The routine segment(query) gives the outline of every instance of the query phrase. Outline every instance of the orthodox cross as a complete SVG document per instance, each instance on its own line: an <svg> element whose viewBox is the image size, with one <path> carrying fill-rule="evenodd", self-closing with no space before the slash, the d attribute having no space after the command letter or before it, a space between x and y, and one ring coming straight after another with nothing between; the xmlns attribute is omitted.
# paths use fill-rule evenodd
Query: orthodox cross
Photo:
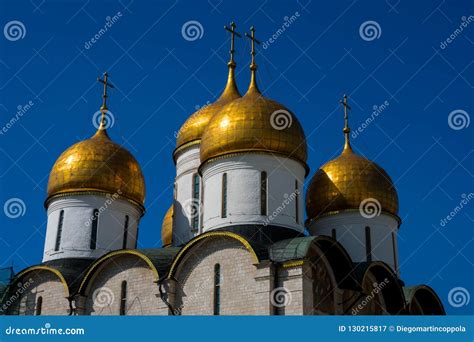
<svg viewBox="0 0 474 342"><path fill-rule="evenodd" d="M251 54L252 58L251 67L256 67L255 60L255 53L256 55L255 48L255 43L260 44L262 43L256 39L255 36L255 28L252 26L250 29L251 33L250 35L247 33L245 33L246 37L248 37L251 41Z"/></svg>
<svg viewBox="0 0 474 342"><path fill-rule="evenodd" d="M347 100L348 99L347 95L343 95L343 100L338 101L343 105L344 109L344 133L347 134L350 132L348 121L348 110L351 110L351 107L348 105Z"/></svg>
<svg viewBox="0 0 474 342"><path fill-rule="evenodd" d="M240 38L242 37L239 33L235 31L236 25L234 22L231 22L230 27L226 26L224 26L225 30L226 30L231 33L231 39L230 58L230 63L233 63L234 61L234 54L235 50L234 48L235 36L239 37Z"/></svg>
<svg viewBox="0 0 474 342"><path fill-rule="evenodd" d="M98 82L103 84L103 93L102 97L103 99L103 103L101 109L107 109L107 104L106 106L107 98L108 98L107 91L108 87L113 88L114 88L114 85L108 82L108 74L109 73L105 72L103 78L105 79L101 79L99 76L97 79Z"/></svg>

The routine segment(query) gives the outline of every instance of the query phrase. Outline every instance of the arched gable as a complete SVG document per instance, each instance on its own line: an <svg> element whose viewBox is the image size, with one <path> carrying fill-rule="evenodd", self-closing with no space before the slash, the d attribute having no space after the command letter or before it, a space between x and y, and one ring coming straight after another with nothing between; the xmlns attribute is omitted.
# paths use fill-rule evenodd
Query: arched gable
<svg viewBox="0 0 474 342"><path fill-rule="evenodd" d="M27 268L22 271L16 275L12 282L12 284L18 283L19 280L29 273L36 271L43 271L50 272L57 276L62 284L63 284L64 289L65 297L69 297L70 293L69 287L67 282L65 278L62 273L58 270L52 267L44 265L36 265Z"/></svg>
<svg viewBox="0 0 474 342"><path fill-rule="evenodd" d="M246 239L239 235L235 233L226 231L216 231L214 232L209 232L199 235L193 239L188 242L185 246L183 246L174 259L171 265L169 273L167 278L173 278L180 263L183 259L187 253L188 253L198 244L204 240L218 237L224 238L228 238L233 239L237 241L250 253L255 264L258 264L260 261L255 251L251 245Z"/></svg>
<svg viewBox="0 0 474 342"><path fill-rule="evenodd" d="M445 315L444 307L440 299L434 290L430 287L426 285L417 285L419 286L404 287L403 290L404 291L408 307L408 313L412 315Z"/></svg>

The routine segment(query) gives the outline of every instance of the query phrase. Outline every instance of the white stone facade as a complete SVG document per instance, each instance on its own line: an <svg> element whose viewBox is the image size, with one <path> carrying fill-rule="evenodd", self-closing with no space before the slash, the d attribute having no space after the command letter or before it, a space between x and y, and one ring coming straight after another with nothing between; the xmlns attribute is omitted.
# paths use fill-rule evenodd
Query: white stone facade
<svg viewBox="0 0 474 342"><path fill-rule="evenodd" d="M312 221L308 229L311 235L317 236L320 235L331 236L340 243L347 250L353 262L378 261L382 261L389 265L395 273L399 274L398 263L398 257L397 238L399 225L399 221L392 215L383 212L379 215L372 218L363 217L358 210L342 212L332 215L326 215ZM368 254L369 250L372 260L368 260ZM370 231L369 235L366 234L369 229ZM370 238L369 246L367 243Z"/></svg>
<svg viewBox="0 0 474 342"><path fill-rule="evenodd" d="M125 248L136 248L138 223L142 214L141 209L136 205L126 200L109 195L99 195L74 195L59 197L50 201L47 210L48 217L43 262L56 259L71 258L97 258L110 251L124 248L124 238L126 237ZM91 240L94 217L94 210L98 212L97 233L95 248L91 248ZM62 227L59 242L57 242L61 214L62 216Z"/></svg>
<svg viewBox="0 0 474 342"><path fill-rule="evenodd" d="M304 202L302 192L305 175L305 169L302 164L294 160L270 154L256 154L248 153L220 158L207 163L202 167L203 195L203 232L211 230L245 224L274 225L291 229L303 233ZM267 177L266 206L266 215L261 213L261 172L266 172ZM225 173L227 179L226 210L226 217L222 216L223 196L223 177Z"/></svg>

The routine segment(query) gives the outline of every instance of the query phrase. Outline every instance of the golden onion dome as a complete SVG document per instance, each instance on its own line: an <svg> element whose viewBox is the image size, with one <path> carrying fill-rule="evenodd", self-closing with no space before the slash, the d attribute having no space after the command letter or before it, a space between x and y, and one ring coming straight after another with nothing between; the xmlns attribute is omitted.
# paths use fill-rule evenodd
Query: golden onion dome
<svg viewBox="0 0 474 342"><path fill-rule="evenodd" d="M143 207L145 196L145 184L142 172L138 163L131 153L121 146L111 141L105 129L103 121L96 133L90 138L75 144L62 153L55 163L50 173L47 191L48 197L46 202L52 198L60 195L72 193L89 193L100 192L119 196Z"/></svg>
<svg viewBox="0 0 474 342"><path fill-rule="evenodd" d="M345 137L345 145L341 155L325 164L316 172L311 181L306 195L306 207L308 220L314 219L326 214L349 210L358 210L364 202L375 204L377 212L385 212L397 216L399 204L397 192L391 179L384 169L375 163L355 153L350 146L349 135L350 131L347 124L347 113L346 115L346 125L344 129Z"/></svg>
<svg viewBox="0 0 474 342"><path fill-rule="evenodd" d="M235 82L234 71L236 64L232 61L228 62L229 72L226 87L218 99L214 103L206 105L201 108L194 113L187 119L178 132L176 143L176 148L174 152L174 156L180 151L189 146L199 142L207 125L214 114L216 113L224 106L228 103L236 99L242 97Z"/></svg>
<svg viewBox="0 0 474 342"><path fill-rule="evenodd" d="M226 105L216 114L211 119L202 137L200 153L200 158L203 163L217 157L233 153L252 152L262 152L280 155L300 161L306 166L307 154L307 146L304 132L299 122L294 114L278 102L265 98L260 92L256 83L256 65L252 63L251 83L247 92L242 98L234 100Z"/></svg>
<svg viewBox="0 0 474 342"><path fill-rule="evenodd" d="M162 224L162 228L161 232L162 242L163 247L167 247L171 246L172 242L173 224L173 205L171 205L169 209L167 211L164 217Z"/></svg>

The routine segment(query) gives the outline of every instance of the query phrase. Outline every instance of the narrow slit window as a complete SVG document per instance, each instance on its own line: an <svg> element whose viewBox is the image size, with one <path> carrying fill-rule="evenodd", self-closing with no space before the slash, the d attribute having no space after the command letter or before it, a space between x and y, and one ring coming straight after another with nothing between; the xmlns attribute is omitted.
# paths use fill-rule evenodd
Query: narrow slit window
<svg viewBox="0 0 474 342"><path fill-rule="evenodd" d="M295 180L295 220L298 225L299 223L299 189L298 180Z"/></svg>
<svg viewBox="0 0 474 342"><path fill-rule="evenodd" d="M261 171L261 178L260 183L261 187L260 191L261 199L260 205L261 213L261 215L267 216L267 193L268 187L267 174L264 170L262 173Z"/></svg>
<svg viewBox="0 0 474 342"><path fill-rule="evenodd" d="M200 198L200 178L198 174L194 174L193 177L193 194L192 217L192 226L193 232L197 230L199 226Z"/></svg>
<svg viewBox="0 0 474 342"><path fill-rule="evenodd" d="M120 312L119 314L123 316L124 315L126 315L127 294L127 283L126 281L122 281L121 285L120 304Z"/></svg>
<svg viewBox="0 0 474 342"><path fill-rule="evenodd" d="M224 173L222 177L222 201L221 216L222 218L226 218L227 216L227 173Z"/></svg>
<svg viewBox="0 0 474 342"><path fill-rule="evenodd" d="M221 274L220 276L221 271L220 264L215 264L214 271L214 309L213 311L214 315L220 315L220 303L221 291L220 293L221 287Z"/></svg>
<svg viewBox="0 0 474 342"><path fill-rule="evenodd" d="M335 240L337 240L337 236L336 229L332 229L331 234L332 238Z"/></svg>
<svg viewBox="0 0 474 342"><path fill-rule="evenodd" d="M41 315L42 311L43 296L39 296L37 300L36 306L36 310L35 315L37 316Z"/></svg>
<svg viewBox="0 0 474 342"><path fill-rule="evenodd" d="M99 215L99 211L96 209L93 210L92 219L91 235L90 242L90 249L96 249L97 243L97 235L98 227Z"/></svg>
<svg viewBox="0 0 474 342"><path fill-rule="evenodd" d="M61 210L59 216L57 233L55 245L55 251L59 251L60 247L62 233L64 217L64 210Z"/></svg>
<svg viewBox="0 0 474 342"><path fill-rule="evenodd" d="M393 255L394 267L394 271L396 272L398 271L398 267L396 253L396 241L395 234L396 233L392 232L392 241Z"/></svg>
<svg viewBox="0 0 474 342"><path fill-rule="evenodd" d="M129 216L127 215L125 216L124 227L123 240L123 244L122 248L125 249L127 248L128 229L129 227Z"/></svg>
<svg viewBox="0 0 474 342"><path fill-rule="evenodd" d="M372 255L371 236L371 231L369 226L365 227L365 231L366 249L366 260L369 262L373 261L372 260Z"/></svg>

